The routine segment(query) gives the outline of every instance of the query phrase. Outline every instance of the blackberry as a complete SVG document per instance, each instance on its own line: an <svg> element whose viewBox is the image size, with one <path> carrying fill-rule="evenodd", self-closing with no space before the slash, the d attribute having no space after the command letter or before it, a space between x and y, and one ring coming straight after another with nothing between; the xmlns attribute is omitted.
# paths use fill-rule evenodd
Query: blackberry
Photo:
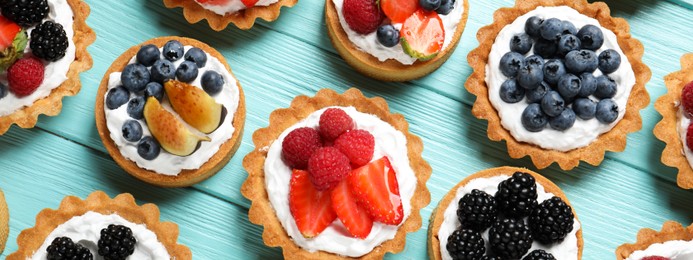
<svg viewBox="0 0 693 260"><path fill-rule="evenodd" d="M485 251L485 243L480 233L474 230L460 228L462 229L455 230L448 238L446 248L454 260L473 260L478 259L484 255Z"/></svg>
<svg viewBox="0 0 693 260"><path fill-rule="evenodd" d="M556 260L556 258L551 254L543 250L539 249L537 250L535 250L526 255L522 260Z"/></svg>
<svg viewBox="0 0 693 260"><path fill-rule="evenodd" d="M80 260L89 260L93 259L92 253L85 247L77 243L75 243L68 237L56 237L52 242L46 249L47 253L47 260L59 260L63 259Z"/></svg>
<svg viewBox="0 0 693 260"><path fill-rule="evenodd" d="M30 47L34 56L38 57L47 61L56 61L64 57L69 44L66 33L62 25L51 21L47 21L37 26L31 33L30 38Z"/></svg>
<svg viewBox="0 0 693 260"><path fill-rule="evenodd" d="M98 242L98 253L107 260L123 260L133 254L136 241L132 234L131 229L125 226L110 224L108 227L101 230L101 236Z"/></svg>
<svg viewBox="0 0 693 260"><path fill-rule="evenodd" d="M492 252L496 255L504 259L520 259L530 248L532 244L532 235L529 228L522 219L513 219L511 218L498 221L490 228L489 235L489 240Z"/></svg>
<svg viewBox="0 0 693 260"><path fill-rule="evenodd" d="M547 244L557 242L562 240L572 231L574 222L574 215L570 206L569 206L560 198L555 196L541 203L537 208L533 210L528 219L529 225L533 235L537 241Z"/></svg>
<svg viewBox="0 0 693 260"><path fill-rule="evenodd" d="M491 256L487 255L479 259L482 260L503 260L502 258L495 256Z"/></svg>
<svg viewBox="0 0 693 260"><path fill-rule="evenodd" d="M498 191L495 196L500 211L511 217L526 217L537 205L537 195L535 179L530 174L519 172L515 172L512 177L498 184Z"/></svg>
<svg viewBox="0 0 693 260"><path fill-rule="evenodd" d="M470 193L465 195L459 200L458 205L457 215L462 225L462 227L479 231L482 231L490 227L496 220L498 213L497 205L494 197L483 191L475 189Z"/></svg>
<svg viewBox="0 0 693 260"><path fill-rule="evenodd" d="M47 0L3 0L0 4L1 14L5 17L23 27L30 27L42 21L46 17L49 12L49 8Z"/></svg>

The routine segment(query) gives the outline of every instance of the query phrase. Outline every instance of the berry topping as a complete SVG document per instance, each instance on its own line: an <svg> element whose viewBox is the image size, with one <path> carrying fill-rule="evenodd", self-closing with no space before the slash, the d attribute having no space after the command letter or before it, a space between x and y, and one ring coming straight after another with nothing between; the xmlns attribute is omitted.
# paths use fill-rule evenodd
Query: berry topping
<svg viewBox="0 0 693 260"><path fill-rule="evenodd" d="M558 40L563 34L563 26L562 21L556 18L549 18L543 22L540 26L539 30L540 36L544 39L552 41Z"/></svg>
<svg viewBox="0 0 693 260"><path fill-rule="evenodd" d="M532 235L529 228L522 219L513 219L511 218L498 221L490 228L489 235L489 240L492 252L504 259L520 259L523 255L527 253L531 246L532 242Z"/></svg>
<svg viewBox="0 0 693 260"><path fill-rule="evenodd" d="M684 110L689 117L693 116L693 81L692 81L690 82L689 82L684 86L682 90L681 101L681 106L682 104Z"/></svg>
<svg viewBox="0 0 693 260"><path fill-rule="evenodd" d="M386 47L393 47L400 43L400 35L398 30L393 26L389 24L385 24L385 25L380 26L377 31L377 38L380 44L381 44Z"/></svg>
<svg viewBox="0 0 693 260"><path fill-rule="evenodd" d="M605 75L601 75L595 79L596 83L596 87L594 92L594 96L600 99L609 98L611 98L615 96L617 89L617 85L615 81L609 77Z"/></svg>
<svg viewBox="0 0 693 260"><path fill-rule="evenodd" d="M317 148L308 161L308 170L310 173L310 179L317 190L322 191L331 189L344 179L351 172L351 168L349 158L338 150L338 148L330 147Z"/></svg>
<svg viewBox="0 0 693 260"><path fill-rule="evenodd" d="M557 87L557 89L561 96L565 99L569 99L574 97L578 95L581 89L581 82L580 78L572 74L564 74L559 80Z"/></svg>
<svg viewBox="0 0 693 260"><path fill-rule="evenodd" d="M441 0L441 4L439 8L437 9L436 10L437 13L441 15L447 15L454 9L454 5L456 1L457 0Z"/></svg>
<svg viewBox="0 0 693 260"><path fill-rule="evenodd" d="M544 20L536 16L532 16L526 20L524 29L526 33L530 36L535 37L535 38L540 37L540 28Z"/></svg>
<svg viewBox="0 0 693 260"><path fill-rule="evenodd" d="M539 249L538 249L531 252L525 256L522 260L556 260L556 258L551 254L543 250Z"/></svg>
<svg viewBox="0 0 693 260"><path fill-rule="evenodd" d="M299 170L293 170L290 183L289 198L289 208L299 230L304 237L311 238L318 235L338 217L332 207L331 195L329 191L317 191L310 180L310 175L307 171Z"/></svg>
<svg viewBox="0 0 693 260"><path fill-rule="evenodd" d="M0 9L2 12L2 16L6 17L23 27L30 27L39 23L45 18L50 11L47 0L3 0L0 4Z"/></svg>
<svg viewBox="0 0 693 260"><path fill-rule="evenodd" d="M28 39L26 33L20 26L4 17L0 16L0 71L6 71L8 67L12 65L16 60L24 56L24 52Z"/></svg>
<svg viewBox="0 0 693 260"><path fill-rule="evenodd" d="M219 93L220 93L223 88L224 84L224 78L218 73L214 71L206 71L202 76L201 80L201 84L204 90L210 95L215 95Z"/></svg>
<svg viewBox="0 0 693 260"><path fill-rule="evenodd" d="M131 229L125 226L121 225L110 224L107 228L101 229L100 236L98 243L98 254L104 257L104 259L111 260L125 260L126 258L134 253L134 249L137 242L132 233Z"/></svg>
<svg viewBox="0 0 693 260"><path fill-rule="evenodd" d="M544 80L548 83L553 85L557 85L561 77L566 74L564 63L561 59L549 59L544 65L543 70Z"/></svg>
<svg viewBox="0 0 693 260"><path fill-rule="evenodd" d="M619 109L617 104L613 99L607 98L602 100L598 102L596 110L596 117L600 122L608 124L614 122L617 118L619 113Z"/></svg>
<svg viewBox="0 0 693 260"><path fill-rule="evenodd" d="M442 0L419 0L419 4L424 10L429 11L434 11L438 9L441 6Z"/></svg>
<svg viewBox="0 0 693 260"><path fill-rule="evenodd" d="M548 40L542 39L544 38L540 38L538 39L537 39L534 45L534 49L533 49L535 54L540 56L545 59L549 59L554 57L554 56L557 52L557 46L554 41Z"/></svg>
<svg viewBox="0 0 693 260"><path fill-rule="evenodd" d="M308 161L315 151L322 146L322 142L318 133L315 129L306 127L293 129L284 139L282 143L282 157L288 166L294 169L307 169Z"/></svg>
<svg viewBox="0 0 693 260"><path fill-rule="evenodd" d="M194 62L197 66L199 68L204 68L206 65L207 60L207 56L205 52L201 49L196 47L192 47L194 48L191 48L185 53L184 58L186 61L190 61Z"/></svg>
<svg viewBox="0 0 693 260"><path fill-rule="evenodd" d="M373 219L382 223L392 225L397 225L402 222L404 215L396 174L387 157L382 158L372 162L353 171L347 178L350 187L359 204L364 207Z"/></svg>
<svg viewBox="0 0 693 260"><path fill-rule="evenodd" d="M665 257L659 256L646 256L648 257L644 257L640 260L670 260L670 259Z"/></svg>
<svg viewBox="0 0 693 260"><path fill-rule="evenodd" d="M143 119L144 117L144 112L145 100L143 96L136 96L129 101L127 109L127 112L129 116L135 119Z"/></svg>
<svg viewBox="0 0 693 260"><path fill-rule="evenodd" d="M687 126L686 139L686 146L691 150L693 150L693 124L689 124L688 128Z"/></svg>
<svg viewBox="0 0 693 260"><path fill-rule="evenodd" d="M604 41L604 37L602 31L597 26L591 25L586 25L580 29L577 34L578 38L581 40L581 44L582 48L595 51L599 49L602 45Z"/></svg>
<svg viewBox="0 0 693 260"><path fill-rule="evenodd" d="M149 67L153 65L155 61L159 60L161 54L159 48L152 44L148 44L141 47L138 51L136 55L136 61L146 67Z"/></svg>
<svg viewBox="0 0 693 260"><path fill-rule="evenodd" d="M533 44L532 40L529 35L528 35L524 33L523 33L513 36L510 42L510 48L511 52L516 52L524 55L525 54L531 50Z"/></svg>
<svg viewBox="0 0 693 260"><path fill-rule="evenodd" d="M445 32L442 20L436 12L428 12L421 10L419 10L405 20L401 31L402 43L405 53L424 62L436 56L443 46L445 38Z"/></svg>
<svg viewBox="0 0 693 260"><path fill-rule="evenodd" d="M547 81L542 81L538 87L534 89L530 90L527 90L526 95L528 104L529 103L536 103L541 101L551 88L548 83L545 82Z"/></svg>
<svg viewBox="0 0 693 260"><path fill-rule="evenodd" d="M151 68L151 81L163 84L165 81L174 79L176 74L176 70L175 66L171 61L164 59L160 59L155 61Z"/></svg>
<svg viewBox="0 0 693 260"><path fill-rule="evenodd" d="M380 0L380 6L384 14L394 23L402 23L419 9L418 0Z"/></svg>
<svg viewBox="0 0 693 260"><path fill-rule="evenodd" d="M334 147L336 148L349 158L352 167L357 168L367 164L372 160L375 144L375 140L372 134L365 130L352 130L343 134L335 140Z"/></svg>
<svg viewBox="0 0 693 260"><path fill-rule="evenodd" d="M600 53L598 57L598 68L605 74L609 74L615 72L619 67L621 63L621 58L619 53L612 49L608 49Z"/></svg>
<svg viewBox="0 0 693 260"><path fill-rule="evenodd" d="M482 260L504 260L501 258L496 256L492 256L486 255L479 259Z"/></svg>
<svg viewBox="0 0 693 260"><path fill-rule="evenodd" d="M577 29L572 22L565 20L563 22L562 20L562 25L563 29L562 34L565 35L569 34L576 35L577 35L578 31Z"/></svg>
<svg viewBox="0 0 693 260"><path fill-rule="evenodd" d="M176 77L179 81L188 83L194 81L197 77L199 72L196 63L195 63L191 61L183 61L176 70Z"/></svg>
<svg viewBox="0 0 693 260"><path fill-rule="evenodd" d="M587 72L580 74L580 90L578 94L579 97L587 97L591 95L596 91L597 87L597 78L591 73Z"/></svg>
<svg viewBox="0 0 693 260"><path fill-rule="evenodd" d="M557 51L558 55L563 56L564 56L571 51L578 50L580 49L580 41L577 37L577 36L570 34L563 34L559 39L557 47Z"/></svg>
<svg viewBox="0 0 693 260"><path fill-rule="evenodd" d="M254 7L257 3L260 0L241 0L241 1L246 7L251 8L249 7ZM223 1L227 1L229 0L225 0Z"/></svg>
<svg viewBox="0 0 693 260"><path fill-rule="evenodd" d="M108 91L106 99L106 104L107 108L112 110L118 108L129 101L129 91L122 86L118 86L118 87L113 88Z"/></svg>
<svg viewBox="0 0 693 260"><path fill-rule="evenodd" d="M142 129L142 128L139 122L134 120L127 120L122 127L122 135L125 140L132 142L137 142L141 139L143 134Z"/></svg>
<svg viewBox="0 0 693 260"><path fill-rule="evenodd" d="M146 85L144 92L145 98L151 97L155 97L157 100L161 101L163 98L164 93L163 86L159 83L155 82L151 82Z"/></svg>
<svg viewBox="0 0 693 260"><path fill-rule="evenodd" d="M447 239L447 243L446 248L453 259L457 260L478 259L482 257L486 250L484 241L479 231L468 229L457 229Z"/></svg>
<svg viewBox="0 0 693 260"><path fill-rule="evenodd" d="M48 61L56 61L64 57L69 44L66 33L62 25L50 21L46 21L35 28L31 32L31 36L30 47L34 56L35 56Z"/></svg>
<svg viewBox="0 0 693 260"><path fill-rule="evenodd" d="M165 44L163 48L163 55L167 60L172 61L176 61L183 57L184 53L184 48L182 44L178 41L176 40L171 40L166 43Z"/></svg>
<svg viewBox="0 0 693 260"><path fill-rule="evenodd" d="M30 57L28 58L24 58L17 60L14 64L10 66L7 72L7 78L9 85L9 90L17 96L21 97L30 95L40 86L44 78L44 66L42 62L35 58Z"/></svg>
<svg viewBox="0 0 693 260"><path fill-rule="evenodd" d="M1 99L7 96L9 92L9 90L7 86L8 85L6 85L2 83L0 83L0 99Z"/></svg>
<svg viewBox="0 0 693 260"><path fill-rule="evenodd" d="M331 192L331 197L332 207L340 220L344 225L349 233L354 237L364 239L370 234L373 225L373 221L365 209L358 204L353 194L348 185L347 181L341 181Z"/></svg>
<svg viewBox="0 0 693 260"><path fill-rule="evenodd" d="M147 160L153 160L159 156L161 148L159 143L152 137L151 136L147 136L142 138L139 142L137 146L137 151L139 155L143 158Z"/></svg>
<svg viewBox="0 0 693 260"><path fill-rule="evenodd" d="M342 10L345 21L352 30L360 34L369 34L375 31L381 23L384 18L376 3L376 0L344 0Z"/></svg>
<svg viewBox="0 0 693 260"><path fill-rule="evenodd" d="M554 91L549 91L543 98L541 102L541 108L544 113L549 116L552 117L559 115L563 111L565 107L565 102L563 98L558 92Z"/></svg>
<svg viewBox="0 0 693 260"><path fill-rule="evenodd" d="M534 103L527 106L523 112L521 116L521 123L525 129L531 132L538 132L544 129L544 128L548 122L548 118L542 110L541 106L537 103ZM545 96L542 100L547 98Z"/></svg>
<svg viewBox="0 0 693 260"><path fill-rule="evenodd" d="M576 114L573 110L573 109L566 107L558 116L550 118L549 120L549 124L553 129L557 130L562 131L566 130L570 128L574 125L576 118Z"/></svg>
<svg viewBox="0 0 693 260"><path fill-rule="evenodd" d="M320 134L325 141L333 141L339 137L339 136L348 131L354 129L355 125L352 118L343 110L339 108L327 108L321 115L319 121L319 130Z"/></svg>
<svg viewBox="0 0 693 260"><path fill-rule="evenodd" d="M584 72L593 72L597 69L598 65L598 58L594 51L582 49L584 50L579 50L572 51L567 53L565 57L565 66L567 71L576 75L579 75Z"/></svg>
<svg viewBox="0 0 693 260"><path fill-rule="evenodd" d="M130 91L135 93L143 91L148 83L150 82L151 76L149 70L144 66L140 64L134 63L126 66L121 74L121 81L124 87Z"/></svg>
<svg viewBox="0 0 693 260"><path fill-rule="evenodd" d="M582 119L587 120L589 120L595 117L596 111L597 103L592 100L588 98L577 98L573 103L572 107L576 115Z"/></svg>
<svg viewBox="0 0 693 260"><path fill-rule="evenodd" d="M507 103L516 103L520 101L524 98L525 94L525 89L518 85L516 79L510 78L505 81L501 86L500 91L500 96L503 101Z"/></svg>
<svg viewBox="0 0 693 260"><path fill-rule="evenodd" d="M457 215L463 228L479 231L483 231L490 227L496 220L498 213L498 209L496 201L494 197L483 191L475 189L470 193L465 195L458 201Z"/></svg>
<svg viewBox="0 0 693 260"><path fill-rule="evenodd" d="M495 195L495 198L501 211L502 212L509 216L516 217L523 217L528 215L537 205L537 195L535 179L532 175L520 172L516 172L509 178L498 184L498 191Z"/></svg>
<svg viewBox="0 0 693 260"><path fill-rule="evenodd" d="M554 196L538 205L532 212L527 220L534 239L545 244L549 244L561 241L573 230L574 216L571 207L566 204L561 198Z"/></svg>
<svg viewBox="0 0 693 260"><path fill-rule="evenodd" d="M543 80L543 60L538 56L531 56L542 60L538 61L536 58L534 63L531 63L529 58L525 60L525 65L521 66L517 76L517 81L520 86L526 89L533 89L539 86L539 85Z"/></svg>
<svg viewBox="0 0 693 260"><path fill-rule="evenodd" d="M517 76L518 72L524 63L524 59L525 59L523 55L516 52L508 52L501 57L500 63L499 67L502 73L507 77L512 78Z"/></svg>
<svg viewBox="0 0 693 260"><path fill-rule="evenodd" d="M69 237L56 237L52 242L46 249L47 253L47 260L61 260L65 259L76 260L92 260L93 256L89 249L85 247L78 243L74 243Z"/></svg>

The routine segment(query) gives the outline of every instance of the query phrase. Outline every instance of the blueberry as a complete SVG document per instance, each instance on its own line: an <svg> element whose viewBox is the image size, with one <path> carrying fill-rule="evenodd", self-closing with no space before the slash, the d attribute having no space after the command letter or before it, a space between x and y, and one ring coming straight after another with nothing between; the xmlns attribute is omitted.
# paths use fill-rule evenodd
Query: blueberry
<svg viewBox="0 0 693 260"><path fill-rule="evenodd" d="M608 49L600 53L598 57L598 68L605 74L609 74L615 72L619 67L621 63L621 58L618 52L612 49Z"/></svg>
<svg viewBox="0 0 693 260"><path fill-rule="evenodd" d="M525 129L531 132L538 132L544 129L548 121L547 116L543 113L541 108L539 104L535 103L527 106L523 112L521 118L521 122Z"/></svg>
<svg viewBox="0 0 693 260"><path fill-rule="evenodd" d="M587 97L591 95L596 91L597 87L597 80L593 75L592 73L585 72L580 75L580 79L581 83L580 90L578 94L578 96L583 97Z"/></svg>
<svg viewBox="0 0 693 260"><path fill-rule="evenodd" d="M566 130L570 128L574 125L576 118L576 113L570 108L566 108L557 116L549 119L549 124L553 129L557 130L562 131Z"/></svg>
<svg viewBox="0 0 693 260"><path fill-rule="evenodd" d="M524 57L522 54L515 52L508 52L502 56L499 66L502 73L507 77L515 77L518 73L524 62Z"/></svg>
<svg viewBox="0 0 693 260"><path fill-rule="evenodd" d="M541 56L537 55L532 55L526 58L525 59L524 64L535 67L536 68L543 69L544 64L544 60Z"/></svg>
<svg viewBox="0 0 693 260"><path fill-rule="evenodd" d="M164 93L163 88L163 86L159 83L155 82L151 82L147 84L144 92L145 98L152 97L152 96L156 98L157 100L161 101L163 98Z"/></svg>
<svg viewBox="0 0 693 260"><path fill-rule="evenodd" d="M571 21L562 21L562 27L563 29L562 34L565 35L569 34L576 35L578 31Z"/></svg>
<svg viewBox="0 0 693 260"><path fill-rule="evenodd" d="M526 20L524 29L527 34L535 38L540 36L540 27L544 21L544 20L536 16L531 17Z"/></svg>
<svg viewBox="0 0 693 260"><path fill-rule="evenodd" d="M194 62L190 61L183 61L176 70L176 76L179 81L188 83L194 81L197 77L199 72L197 66Z"/></svg>
<svg viewBox="0 0 693 260"><path fill-rule="evenodd" d="M580 41L577 37L577 36L570 34L566 34L561 36L558 42L557 48L557 52L559 56L564 56L571 51L578 50L580 49Z"/></svg>
<svg viewBox="0 0 693 260"><path fill-rule="evenodd" d="M441 15L447 15L453 10L454 6L455 0L441 0L441 3L439 8L437 9L436 10L437 13Z"/></svg>
<svg viewBox="0 0 693 260"><path fill-rule="evenodd" d="M208 71L204 73L202 77L201 82L203 88L207 93L211 95L215 95L219 93L222 89L224 84L224 80L222 76L218 73L213 71Z"/></svg>
<svg viewBox="0 0 693 260"><path fill-rule="evenodd" d="M175 65L171 61L163 59L159 59L161 60L157 60L151 68L151 80L162 84L166 81L175 78L176 72Z"/></svg>
<svg viewBox="0 0 693 260"><path fill-rule="evenodd" d="M594 51L582 49L584 50L577 50L569 52L565 57L565 66L568 72L578 75L582 74L584 72L593 72L597 69L598 63L597 56Z"/></svg>
<svg viewBox="0 0 693 260"><path fill-rule="evenodd" d="M500 90L500 96L503 101L507 103L516 103L520 101L524 98L525 93L525 89L518 86L516 80L511 78L502 83Z"/></svg>
<svg viewBox="0 0 693 260"><path fill-rule="evenodd" d="M439 8L441 4L441 0L419 0L419 5L424 9L428 11L433 11Z"/></svg>
<svg viewBox="0 0 693 260"><path fill-rule="evenodd" d="M199 48L195 47L191 48L185 53L184 58L186 61L190 61L195 63L196 64L198 68L204 68L206 65L207 60L207 56L205 52Z"/></svg>
<svg viewBox="0 0 693 260"><path fill-rule="evenodd" d="M543 112L548 116L553 117L558 115L564 110L565 106L565 102L558 92L554 91L549 91L543 98L541 102L541 107Z"/></svg>
<svg viewBox="0 0 693 260"><path fill-rule="evenodd" d="M594 96L600 99L609 98L611 98L615 96L617 89L617 85L614 80L607 76L603 75L602 75L596 78L596 91L594 92Z"/></svg>
<svg viewBox="0 0 693 260"><path fill-rule="evenodd" d="M537 88L544 78L543 73L543 66L534 65L529 63L527 63L521 67L518 73L517 78L518 84L522 87L526 89L532 89Z"/></svg>
<svg viewBox="0 0 693 260"><path fill-rule="evenodd" d="M583 48L595 51L599 49L602 45L604 41L604 37L602 32L597 26L591 25L586 25L580 29L577 34L578 37L581 41L582 47Z"/></svg>
<svg viewBox="0 0 693 260"><path fill-rule="evenodd" d="M166 59L170 61L175 61L183 57L184 51L183 45L178 41L176 40L170 40L164 45L163 50L163 54Z"/></svg>
<svg viewBox="0 0 693 260"><path fill-rule="evenodd" d="M563 25L562 21L556 18L549 18L542 23L540 27L540 34L542 38L553 41L558 40L558 39L563 33Z"/></svg>
<svg viewBox="0 0 693 260"><path fill-rule="evenodd" d="M609 99L603 99L597 104L596 111L596 117L600 122L605 123L610 123L614 122L617 118L619 113L619 109L617 104L612 99L608 98Z"/></svg>
<svg viewBox="0 0 693 260"><path fill-rule="evenodd" d="M113 110L118 108L124 104L128 102L130 94L129 91L122 86L118 86L118 87L113 88L108 91L106 99L106 104L107 108Z"/></svg>
<svg viewBox="0 0 693 260"><path fill-rule="evenodd" d="M2 83L0 83L0 99L1 99L7 96L9 92L8 87L8 86Z"/></svg>
<svg viewBox="0 0 693 260"><path fill-rule="evenodd" d="M143 114L144 107L146 102L143 96L137 96L132 99L128 102L127 112L129 116L135 119L143 119L144 115Z"/></svg>
<svg viewBox="0 0 693 260"><path fill-rule="evenodd" d="M534 45L534 53L544 58L544 59L548 59L552 58L556 55L557 49L557 45L555 41L546 40L542 38L538 39L537 39Z"/></svg>
<svg viewBox="0 0 693 260"><path fill-rule="evenodd" d="M578 95L581 88L581 79L576 76L572 74L564 74L560 79L557 86L558 91L562 97L567 98L573 98Z"/></svg>
<svg viewBox="0 0 693 260"><path fill-rule="evenodd" d="M525 54L531 50L532 46L532 40L529 35L525 34L526 33L522 33L513 36L510 42L510 50L524 55Z"/></svg>
<svg viewBox="0 0 693 260"><path fill-rule="evenodd" d="M136 59L138 63L142 64L144 66L148 67L153 65L155 61L160 59L160 52L159 48L152 44L148 44L150 45L145 45L141 47L138 51L136 55Z"/></svg>
<svg viewBox="0 0 693 260"><path fill-rule="evenodd" d="M146 136L139 141L137 148L138 154L143 158L147 160L153 160L159 156L161 148L159 144L154 138L150 136Z"/></svg>
<svg viewBox="0 0 693 260"><path fill-rule="evenodd" d="M138 121L134 120L128 120L123 124L122 129L122 135L124 139L131 142L135 142L139 141L142 137L143 131L142 132L142 127Z"/></svg>
<svg viewBox="0 0 693 260"><path fill-rule="evenodd" d="M548 83L552 85L556 85L561 77L566 74L564 63L561 59L549 59L544 65L543 71L544 75L544 80Z"/></svg>
<svg viewBox="0 0 693 260"><path fill-rule="evenodd" d="M121 74L121 81L124 87L131 92L138 92L142 91L150 80L150 73L145 66L136 63L127 65Z"/></svg>
<svg viewBox="0 0 693 260"><path fill-rule="evenodd" d="M377 31L377 38L380 44L381 44L386 47L391 47L395 46L400 43L398 42L400 41L399 32L393 25L389 24L385 24L380 26Z"/></svg>
<svg viewBox="0 0 693 260"><path fill-rule="evenodd" d="M550 88L549 84L544 81L542 81L538 87L534 89L526 91L526 96L528 104L529 103L536 103L541 101L551 88Z"/></svg>
<svg viewBox="0 0 693 260"><path fill-rule="evenodd" d="M589 120L595 117L597 103L592 100L588 98L577 98L572 105L572 107L576 115L582 119L587 120Z"/></svg>

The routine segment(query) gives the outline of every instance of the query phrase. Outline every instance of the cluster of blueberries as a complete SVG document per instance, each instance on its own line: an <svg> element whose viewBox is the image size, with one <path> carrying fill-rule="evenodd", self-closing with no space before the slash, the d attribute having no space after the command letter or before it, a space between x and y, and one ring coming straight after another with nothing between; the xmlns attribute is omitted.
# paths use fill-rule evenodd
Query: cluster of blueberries
<svg viewBox="0 0 693 260"><path fill-rule="evenodd" d="M378 27L376 35L379 43L386 47L392 47L397 45L400 41L400 32L393 25L388 23ZM441 15L448 15L454 8L455 0L419 0L419 4L424 10L429 11L434 11Z"/></svg>
<svg viewBox="0 0 693 260"><path fill-rule="evenodd" d="M508 78L500 87L500 98L507 103L518 103L526 97L528 105L522 113L521 120L525 129L532 132L542 131L548 123L551 128L561 131L571 128L576 120L576 116L584 120L596 119L601 122L607 124L614 122L618 116L618 106L613 99L617 91L617 83L607 75L616 71L621 63L621 58L617 50L609 49L596 53L603 45L604 37L599 27L592 25L586 25L579 30L570 22L552 18L546 20L533 16L526 21L523 33L513 36L510 42L510 51L501 58L499 69ZM596 78L593 74L598 69L604 74ZM533 49L534 54L527 57L523 56Z"/></svg>
<svg viewBox="0 0 693 260"><path fill-rule="evenodd" d="M142 127L138 120L144 119L144 108L147 98L154 97L160 101L163 99L164 93L163 84L169 80L176 80L189 83L195 80L199 76L198 68L203 68L207 63L207 54L201 49L194 47L184 53L184 47L179 41L171 40L164 45L162 53L154 44L146 45L141 47L136 56L136 62L126 66L121 75L122 86L114 87L107 93L106 102L106 108L114 110L128 102L127 111L128 115L135 120L127 120L122 127L122 137L129 142L138 142L138 155L147 160L153 160L160 154L160 145L152 136L143 137ZM215 95L222 91L224 80L220 73L209 70L202 75L201 82L202 87L209 95ZM185 60L176 67L173 63L181 58Z"/></svg>

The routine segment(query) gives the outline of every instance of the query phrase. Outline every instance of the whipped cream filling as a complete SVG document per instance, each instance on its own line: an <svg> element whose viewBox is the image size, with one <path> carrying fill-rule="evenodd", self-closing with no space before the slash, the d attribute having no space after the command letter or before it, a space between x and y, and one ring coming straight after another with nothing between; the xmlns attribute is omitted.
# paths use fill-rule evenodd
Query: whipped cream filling
<svg viewBox="0 0 693 260"><path fill-rule="evenodd" d="M639 260L645 257L652 256L658 256L665 257L671 260L693 260L693 241L673 240L662 243L658 243L650 245L647 249L633 252L626 260Z"/></svg>
<svg viewBox="0 0 693 260"><path fill-rule="evenodd" d="M461 224L457 216L458 202L463 196L470 193L475 189L483 191L493 196L498 190L498 184L503 181L511 177L510 175L500 175L488 178L480 178L474 179L457 190L455 197L444 211L444 220L439 229L438 234L442 259L447 260L453 259L446 248L448 238ZM581 226L578 220L574 219L573 229L561 242L547 245L534 241L527 253L531 252L534 250L541 249L552 254L556 259L565 260L577 260L579 251L578 244L577 233ZM537 201L540 203L555 196L554 194L547 192L541 184L537 183ZM487 245L487 251L490 250L488 244L489 238L489 228L482 233L482 236Z"/></svg>
<svg viewBox="0 0 693 260"><path fill-rule="evenodd" d="M110 224L123 225L131 229L134 236L137 242L134 249L134 253L127 259L148 260L167 260L171 258L164 245L158 239L156 234L150 230L143 224L136 224L129 221L116 214L106 215L90 211L81 216L76 216L55 228L48 236L41 246L30 259L35 260L40 260L47 259L47 249L54 239L58 237L69 237L73 242L78 243L90 250L95 260L100 260L104 258L98 254L98 241L100 237L100 231L105 228Z"/></svg>
<svg viewBox="0 0 693 260"><path fill-rule="evenodd" d="M318 128L320 115L328 108L325 108L314 112L304 119L288 128L270 145L264 166L265 176L265 184L270 202L276 214L284 229L297 245L310 252L323 251L350 257L360 257L370 252L377 246L386 241L394 238L399 226L374 222L371 232L365 239L354 238L350 236L338 218L320 234L312 239L303 237L296 224L289 207L289 192L292 169L285 164L282 158L282 143L284 139L292 130L302 127ZM409 163L409 159L407 155L406 137L392 126L386 122L373 115L360 112L353 107L340 107L354 120L356 129L368 130L375 137L374 161L387 155L396 173L404 212L403 223L408 219L411 209L411 200L416 189L417 179Z"/></svg>
<svg viewBox="0 0 693 260"><path fill-rule="evenodd" d="M104 106L106 122L112 139L119 149L120 153L126 158L136 163L139 167L165 175L177 175L183 170L191 170L198 169L212 157L219 149L221 145L231 138L235 130L233 124L239 101L239 92L237 82L223 64L215 57L207 53L207 62L205 68L199 68L198 78L188 84L201 88L201 77L207 71L215 71L221 74L225 83L221 92L213 96L216 102L223 105L229 111L223 122L217 130L207 135L212 140L208 142L201 142L200 148L189 156L180 156L171 154L162 149L159 155L154 160L147 160L141 157L137 151L138 142L127 141L122 135L122 127L127 120L136 120L141 124L143 131L143 136L152 136L144 119L138 120L130 117L127 112L127 103L112 111ZM165 94L161 103L163 107L174 114L189 130L201 136L205 135L190 126L177 115L171 107ZM109 76L108 90L121 86L121 72L113 72ZM183 58L172 63L177 67L183 62ZM184 51L186 52L194 46L184 46ZM135 57L133 57L128 64L135 64ZM130 98L136 97L135 93L130 93ZM109 91L103 97L105 102Z"/></svg>
<svg viewBox="0 0 693 260"><path fill-rule="evenodd" d="M218 5L211 4L205 3L201 3L195 0L195 2L204 8L213 12L219 15L231 14L248 8L241 0L229 0L226 4ZM278 2L278 0L259 0L254 6L268 6L271 4Z"/></svg>
<svg viewBox="0 0 693 260"><path fill-rule="evenodd" d="M73 22L74 12L67 2L67 0L48 0L48 3L50 11L47 16L43 21L52 21L62 25L65 30L69 43L64 57L57 61L51 62L42 61L45 66L44 73L44 79L40 86L31 94L27 96L19 97L10 91L6 97L0 99L0 116L6 116L18 110L31 105L36 101L49 95L51 91L61 85L67 78L67 73L71 64L75 59L76 48L73 39L74 35ZM5 85L8 85L7 76L7 72L3 70L0 74L0 82ZM31 50L28 43L25 50L25 57L31 56ZM34 27L26 30L29 37Z"/></svg>
<svg viewBox="0 0 693 260"><path fill-rule="evenodd" d="M361 51L370 54L382 62L391 59L395 60L405 65L412 65L418 60L405 53L401 44L391 47L387 47L379 43L376 31L366 35L360 34L352 30L346 22L342 11L344 0L332 0L339 18L341 26L347 35L350 41ZM464 0L456 0L452 11L447 15L439 15L443 22L445 33L445 39L442 50L446 49L452 41L458 25L464 12ZM401 31L403 23L394 23L393 25L397 30ZM386 17L386 22L390 21Z"/></svg>
<svg viewBox="0 0 693 260"><path fill-rule="evenodd" d="M489 91L489 99L501 118L501 125L508 130L517 141L529 143L551 150L566 151L586 146L594 141L603 133L610 131L624 116L629 95L635 83L635 75L626 55L622 51L618 44L616 35L611 31L601 26L597 20L586 16L567 6L558 7L539 7L519 17L511 24L507 25L501 30L496 38L491 50L486 68L486 81ZM619 107L618 118L610 124L604 124L595 119L585 120L577 117L574 126L564 131L560 131L547 127L539 132L531 132L525 129L521 122L521 114L528 105L526 101L522 101L512 104L503 102L499 96L501 84L508 78L501 73L499 67L500 59L506 53L510 51L509 42L514 35L523 33L526 20L534 15L543 19L554 18L571 21L578 29L589 24L597 26L602 30L604 37L604 44L596 53L598 54L607 49L613 49L618 52L621 57L621 64L618 70L608 75L617 83L617 92L613 99ZM601 70L597 70L593 73L595 77L602 75ZM526 56L534 55L532 49ZM594 97L589 97L596 101Z"/></svg>

